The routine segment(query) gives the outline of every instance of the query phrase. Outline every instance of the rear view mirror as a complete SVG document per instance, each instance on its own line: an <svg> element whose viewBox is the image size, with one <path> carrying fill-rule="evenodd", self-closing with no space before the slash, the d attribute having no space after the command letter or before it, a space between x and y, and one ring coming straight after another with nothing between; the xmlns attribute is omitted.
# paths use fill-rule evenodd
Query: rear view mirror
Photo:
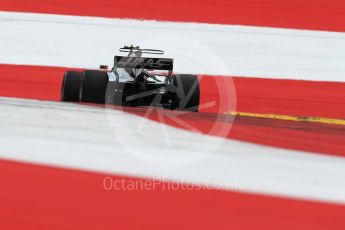
<svg viewBox="0 0 345 230"><path fill-rule="evenodd" d="M100 65L100 69L103 70L108 70L108 65Z"/></svg>

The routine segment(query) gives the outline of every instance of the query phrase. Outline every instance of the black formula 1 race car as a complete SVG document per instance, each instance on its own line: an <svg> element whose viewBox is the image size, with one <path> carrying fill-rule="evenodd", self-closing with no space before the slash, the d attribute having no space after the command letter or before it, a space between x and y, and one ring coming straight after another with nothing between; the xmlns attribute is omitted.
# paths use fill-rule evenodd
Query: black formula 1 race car
<svg viewBox="0 0 345 230"><path fill-rule="evenodd" d="M82 72L70 71L66 72L63 79L61 97L61 101L68 102L81 102L103 104L110 104L120 106L130 106L134 107L143 106L156 107L174 110L183 110L197 112L199 108L200 94L199 81L196 75L180 74L173 74L173 59L163 58L143 57L143 54L149 54L162 55L165 51L150 49L141 49L137 46L125 46L118 51L123 52L128 52L128 56L114 56L114 65L111 70L108 70L108 66L102 65L99 70L87 70Z"/></svg>

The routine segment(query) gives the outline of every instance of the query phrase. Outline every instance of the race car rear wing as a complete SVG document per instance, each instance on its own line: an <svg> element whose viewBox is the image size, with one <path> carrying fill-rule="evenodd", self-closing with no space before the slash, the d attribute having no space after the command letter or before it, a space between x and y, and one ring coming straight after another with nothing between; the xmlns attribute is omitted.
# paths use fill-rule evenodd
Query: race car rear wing
<svg viewBox="0 0 345 230"><path fill-rule="evenodd" d="M159 70L172 72L173 70L173 65L174 59L162 58L157 58L137 57L119 56L115 56L114 61L114 68L130 68L139 69L143 68L149 70Z"/></svg>
<svg viewBox="0 0 345 230"><path fill-rule="evenodd" d="M124 47L119 49L120 52L128 52L135 51L133 52L139 51L144 54L152 54L163 55L164 53L164 51L155 49L142 49L138 46L134 47L135 46L124 46Z"/></svg>

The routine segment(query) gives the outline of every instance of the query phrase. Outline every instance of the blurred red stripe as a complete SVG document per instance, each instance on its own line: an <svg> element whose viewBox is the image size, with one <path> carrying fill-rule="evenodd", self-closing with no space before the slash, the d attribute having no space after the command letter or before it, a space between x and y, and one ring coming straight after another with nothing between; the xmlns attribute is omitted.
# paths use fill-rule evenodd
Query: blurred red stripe
<svg viewBox="0 0 345 230"><path fill-rule="evenodd" d="M284 229L288 230L295 229L307 230L328 229L343 229L345 225L344 213L345 206L289 199L277 198L268 196L252 195L232 191L210 190L184 190L181 186L176 190L167 190L168 183L158 185L152 190L105 190L103 184L104 178L108 175L11 162L1 160L0 165L1 170L0 179L1 183L0 198L1 205L0 212L0 229L25 229L29 230L50 229L167 229L244 229ZM125 180L129 183L133 182L146 181L143 179L112 175L113 180Z"/></svg>
<svg viewBox="0 0 345 230"><path fill-rule="evenodd" d="M67 69L60 67L29 66L21 65L4 65L0 64L0 96L34 99L46 100L59 101L60 97L62 80L64 73Z"/></svg>
<svg viewBox="0 0 345 230"><path fill-rule="evenodd" d="M175 0L171 1L153 0L130 1L116 0L44 0L38 1L16 0L1 0L0 6L0 10L5 11L30 12L85 16L95 16L115 18L151 19L167 21L190 22L200 22L226 24L251 25L256 26L274 27L308 29L312 30L345 31L345 2L342 0L255 0L248 1L232 0L218 0L214 1L210 0L195 0L185 1Z"/></svg>
<svg viewBox="0 0 345 230"><path fill-rule="evenodd" d="M237 111L259 113L268 113L299 116L314 116L345 119L345 82L326 82L314 81L292 80L269 79L261 78L231 77L213 76L202 76L201 86L202 96L202 103L205 104L216 99L218 106L210 109L205 109L204 112L227 112L233 109L233 105L229 102L236 101L236 105ZM230 98L224 99L225 95ZM228 106L223 105L224 103Z"/></svg>

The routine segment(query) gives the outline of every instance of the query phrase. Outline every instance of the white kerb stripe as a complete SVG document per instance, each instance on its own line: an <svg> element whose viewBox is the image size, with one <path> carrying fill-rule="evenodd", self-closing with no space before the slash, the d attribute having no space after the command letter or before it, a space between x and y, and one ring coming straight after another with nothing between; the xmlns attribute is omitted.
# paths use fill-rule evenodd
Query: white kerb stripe
<svg viewBox="0 0 345 230"><path fill-rule="evenodd" d="M101 64L112 65L112 60L119 47L128 44L136 44L148 48L165 49L167 57L175 58L175 72L248 76L312 80L345 81L345 34L341 33L284 29L278 29L258 27L204 24L200 23L180 23L87 17L23 13L0 12L0 55L0 63L23 64L96 68Z"/></svg>

